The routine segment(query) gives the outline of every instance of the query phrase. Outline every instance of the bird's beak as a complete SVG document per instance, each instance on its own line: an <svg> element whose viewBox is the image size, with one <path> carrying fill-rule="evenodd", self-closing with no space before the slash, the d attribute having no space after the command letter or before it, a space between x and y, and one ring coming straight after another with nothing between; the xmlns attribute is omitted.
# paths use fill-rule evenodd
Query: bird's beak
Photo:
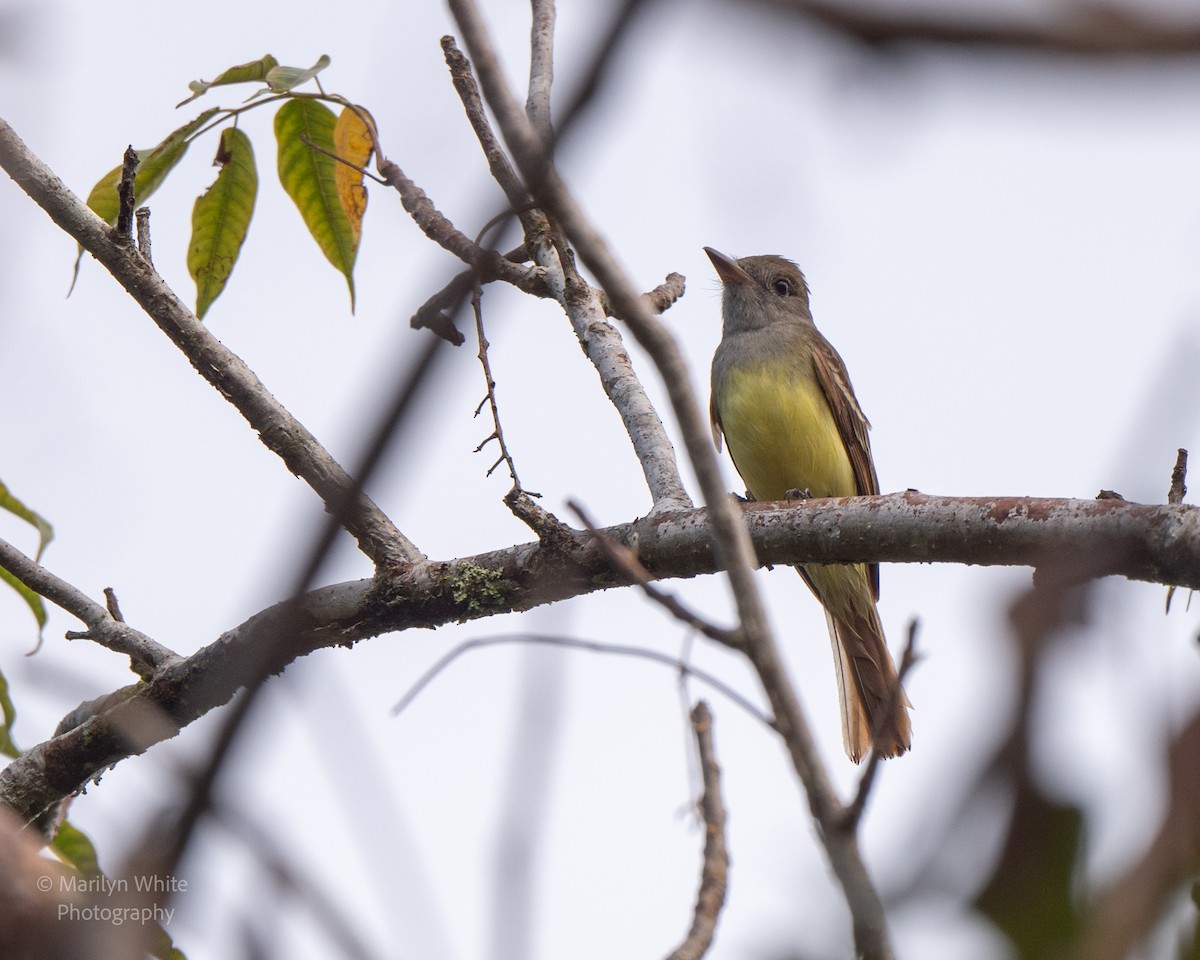
<svg viewBox="0 0 1200 960"><path fill-rule="evenodd" d="M733 259L708 246L703 249L713 264L719 277L724 285L748 285L754 282L748 273Z"/></svg>

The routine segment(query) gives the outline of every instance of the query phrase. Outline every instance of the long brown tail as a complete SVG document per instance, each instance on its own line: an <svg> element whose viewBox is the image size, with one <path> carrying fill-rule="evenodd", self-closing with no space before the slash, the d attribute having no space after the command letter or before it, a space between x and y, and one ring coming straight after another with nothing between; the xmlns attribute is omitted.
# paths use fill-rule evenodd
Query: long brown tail
<svg viewBox="0 0 1200 960"><path fill-rule="evenodd" d="M911 745L910 702L900 686L896 668L887 645L865 569L860 565L829 566L809 565L799 571L825 608L834 658L841 710L844 746L850 759L858 763L873 743L882 757L895 757L909 750Z"/></svg>

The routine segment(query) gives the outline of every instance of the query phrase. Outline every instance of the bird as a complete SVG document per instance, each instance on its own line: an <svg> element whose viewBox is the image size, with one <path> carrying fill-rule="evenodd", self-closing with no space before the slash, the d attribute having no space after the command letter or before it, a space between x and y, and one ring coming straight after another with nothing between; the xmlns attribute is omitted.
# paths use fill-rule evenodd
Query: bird
<svg viewBox="0 0 1200 960"><path fill-rule="evenodd" d="M723 440L750 496L757 501L878 494L879 485L868 438L870 425L857 400L843 360L813 323L807 280L795 262L774 254L734 259L710 247L704 248L722 283L722 337L712 361L710 410L714 442L720 452ZM911 749L910 703L902 688L878 613L879 573L877 564L807 564L795 567L825 610L834 657L845 753L858 763L873 745L880 757L895 757Z"/></svg>

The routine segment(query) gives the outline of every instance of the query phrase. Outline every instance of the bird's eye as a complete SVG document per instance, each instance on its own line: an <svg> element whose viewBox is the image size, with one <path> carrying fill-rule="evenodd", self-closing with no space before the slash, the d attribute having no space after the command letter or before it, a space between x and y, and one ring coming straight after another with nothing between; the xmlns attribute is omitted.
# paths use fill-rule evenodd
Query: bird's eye
<svg viewBox="0 0 1200 960"><path fill-rule="evenodd" d="M792 293L792 285L787 279L781 278L774 281L773 288L775 293L782 297L789 297Z"/></svg>

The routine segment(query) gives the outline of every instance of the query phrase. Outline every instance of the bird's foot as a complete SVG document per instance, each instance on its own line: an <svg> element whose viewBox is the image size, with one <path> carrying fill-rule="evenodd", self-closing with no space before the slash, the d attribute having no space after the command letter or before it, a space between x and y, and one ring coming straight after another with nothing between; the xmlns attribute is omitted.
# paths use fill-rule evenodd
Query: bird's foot
<svg viewBox="0 0 1200 960"><path fill-rule="evenodd" d="M784 492L784 500L789 501L799 501L806 500L811 498L811 492L809 488L801 489L791 488Z"/></svg>

